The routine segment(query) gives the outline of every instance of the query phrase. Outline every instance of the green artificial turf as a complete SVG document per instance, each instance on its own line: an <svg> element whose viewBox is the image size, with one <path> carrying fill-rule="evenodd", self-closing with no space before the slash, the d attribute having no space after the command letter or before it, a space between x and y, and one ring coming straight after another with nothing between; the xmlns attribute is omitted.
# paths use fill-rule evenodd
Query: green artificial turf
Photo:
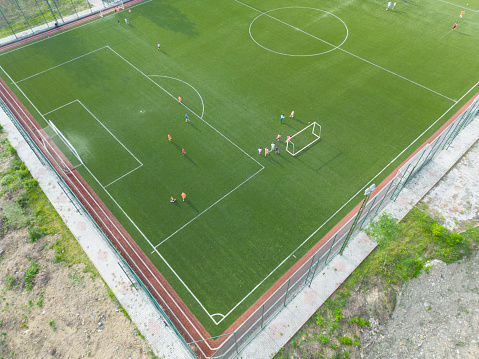
<svg viewBox="0 0 479 359"><path fill-rule="evenodd" d="M44 128L50 119L73 145L84 165L77 168L212 335L219 335L294 263L362 199L362 189L374 182L378 184L477 92L479 5L479 0L471 1L456 31L450 31L464 4L432 1L399 1L394 11L385 11L387 2L369 1L232 1L149 1L134 6L131 13L113 14L0 55L1 75ZM295 157L285 152L285 138L296 133L314 121L321 125L321 139ZM264 157L264 148L279 143L280 153ZM305 132L297 136L300 146L315 138ZM72 163L80 161L59 142ZM177 198L176 203L169 203L170 195ZM184 106L179 104L176 97L181 96ZM188 194L184 203L180 193ZM131 25L123 23L127 15ZM286 114L282 125L280 114Z"/></svg>

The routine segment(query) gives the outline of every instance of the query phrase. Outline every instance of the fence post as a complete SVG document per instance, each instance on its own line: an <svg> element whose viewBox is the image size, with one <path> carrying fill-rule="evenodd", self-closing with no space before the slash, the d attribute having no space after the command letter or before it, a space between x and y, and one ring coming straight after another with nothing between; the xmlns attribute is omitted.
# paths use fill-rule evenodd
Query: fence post
<svg viewBox="0 0 479 359"><path fill-rule="evenodd" d="M10 24L6 18L4 14L1 10L0 8L0 12L5 20L5 21L9 27L12 32L12 33L15 37L16 39L17 37L14 31L10 25Z"/></svg>
<svg viewBox="0 0 479 359"><path fill-rule="evenodd" d="M262 307L261 322L261 329L265 328L263 327L264 319L264 303Z"/></svg>
<svg viewBox="0 0 479 359"><path fill-rule="evenodd" d="M235 344L237 354L239 354L238 346L237 341L236 335L236 331L234 332Z"/></svg>
<svg viewBox="0 0 479 359"><path fill-rule="evenodd" d="M29 23L29 22L22 9L18 3L18 1L16 0L14 0L16 3L25 20L29 27L32 32L33 34L34 32L32 28Z"/></svg>
<svg viewBox="0 0 479 359"><path fill-rule="evenodd" d="M369 199L373 190L375 189L375 185L373 183L370 187L365 190L365 197L352 225L351 225L350 229L342 246L339 252L340 255L342 255L345 249L350 238L354 232L356 226L359 221L363 211L366 206Z"/></svg>
<svg viewBox="0 0 479 359"><path fill-rule="evenodd" d="M37 0L35 0L37 6L44 20L44 21L48 28L51 27L48 24L48 23L39 5Z"/></svg>
<svg viewBox="0 0 479 359"><path fill-rule="evenodd" d="M291 277L288 281L287 289L285 294L284 307L286 306L286 301L289 288Z"/></svg>

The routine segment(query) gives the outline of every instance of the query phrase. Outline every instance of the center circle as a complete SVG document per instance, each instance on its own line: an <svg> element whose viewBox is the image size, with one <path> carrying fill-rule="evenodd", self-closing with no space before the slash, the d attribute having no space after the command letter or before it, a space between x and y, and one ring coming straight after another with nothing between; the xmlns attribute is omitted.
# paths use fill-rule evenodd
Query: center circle
<svg viewBox="0 0 479 359"><path fill-rule="evenodd" d="M249 29L249 33L252 40L259 46L266 50L280 55L301 57L322 55L332 51L342 46L348 37L348 28L344 21L337 16L327 11L315 8L294 6L295 7L285 7L273 9L260 14L251 23ZM299 49L298 53L293 53L287 49ZM288 31L294 31L291 36L287 36ZM294 26L295 22L301 25ZM253 31L253 27L258 30ZM256 36L252 36L255 31ZM303 41L299 42L300 37ZM273 16L272 12L276 12Z"/></svg>

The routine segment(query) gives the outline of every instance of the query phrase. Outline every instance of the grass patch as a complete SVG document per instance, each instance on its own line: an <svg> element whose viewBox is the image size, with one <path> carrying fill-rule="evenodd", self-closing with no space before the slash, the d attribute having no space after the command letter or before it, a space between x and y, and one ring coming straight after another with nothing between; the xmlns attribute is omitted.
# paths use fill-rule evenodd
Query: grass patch
<svg viewBox="0 0 479 359"><path fill-rule="evenodd" d="M116 297L113 292L105 282L105 286L107 287L107 291L108 295L113 302L117 305L119 311L124 314L127 319L131 321L131 319L128 313L121 304Z"/></svg>
<svg viewBox="0 0 479 359"><path fill-rule="evenodd" d="M426 213L423 205L418 205L409 212L400 223L389 214L384 214L365 231L379 246L363 261L336 292L329 298L324 303L308 322L292 339L285 347L284 353L293 353L299 357L308 353L319 355L329 349L328 358L345 358L345 353L340 346L350 346L349 354L358 351L361 346L361 328L372 326L367 315L374 315L376 319L382 316L385 320L391 315L396 303L396 291L408 280L417 276L422 272L428 272L430 267L426 266L427 262L436 258L448 263L471 256L472 250L479 245L479 228L471 228L460 234L451 232L442 226ZM382 296L380 300L382 314L375 308L373 312L367 311L365 305L361 308L355 308L357 315L346 315L351 310L349 303L357 297L372 290L376 290ZM315 338L319 349L311 349L311 342ZM305 335L303 330L314 329L313 334ZM328 343L323 333L330 333Z"/></svg>
<svg viewBox="0 0 479 359"><path fill-rule="evenodd" d="M7 289L11 290L13 287L16 280L16 278L10 275L7 275L6 278L6 283Z"/></svg>
<svg viewBox="0 0 479 359"><path fill-rule="evenodd" d="M44 297L42 292L39 292L38 299L38 301L36 303L38 307L42 308L43 306L43 301Z"/></svg>
<svg viewBox="0 0 479 359"><path fill-rule="evenodd" d="M56 329L57 331L57 329L55 325L55 320L52 320L48 322L49 325L55 333Z"/></svg>
<svg viewBox="0 0 479 359"><path fill-rule="evenodd" d="M39 267L37 263L30 260L31 264L30 266L26 271L24 275L24 279L25 287L27 290L31 290L33 285L33 280L34 280L36 273L37 275L39 271Z"/></svg>

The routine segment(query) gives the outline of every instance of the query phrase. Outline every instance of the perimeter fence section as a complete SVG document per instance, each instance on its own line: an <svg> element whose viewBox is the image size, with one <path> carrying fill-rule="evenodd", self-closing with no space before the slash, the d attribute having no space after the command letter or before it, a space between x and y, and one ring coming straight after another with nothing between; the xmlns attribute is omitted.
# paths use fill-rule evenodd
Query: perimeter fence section
<svg viewBox="0 0 479 359"><path fill-rule="evenodd" d="M419 151L409 158L405 163L395 174L384 181L376 190L372 199L368 201L370 197L366 196L363 210L358 212L345 224L329 237L326 242L313 253L309 252L309 258L297 269L289 277L275 292L271 294L259 308L243 322L239 328L226 340L212 358L232 358L240 354L241 350L297 295L299 291L306 286L310 286L313 279L340 251L341 247L347 244L347 240L357 233L389 203L395 200L408 181L442 150L448 147L460 131L470 123L479 113L479 95L466 110L438 134ZM355 218L358 213L360 218Z"/></svg>
<svg viewBox="0 0 479 359"><path fill-rule="evenodd" d="M0 106L20 133L43 166L48 167L56 176L58 184L80 214L86 216L90 222L94 225L103 238L117 255L120 260L119 264L129 279L136 288L142 290L153 304L161 315L165 324L169 325L193 357L197 357L192 349L185 340L183 336L143 282L138 276L114 245L104 231L78 198L64 179L75 167L70 162L58 149L53 141L42 128L34 129L34 139L29 133L7 105L1 95L0 97Z"/></svg>
<svg viewBox="0 0 479 359"><path fill-rule="evenodd" d="M443 149L447 149L459 132L479 114L479 96L473 100L468 108L449 124L443 127L430 138L426 144L406 161L399 169L394 172L376 188L374 196L366 196L362 205L356 207L356 213L343 225L335 232L329 233L311 250L303 257L304 261L301 265L295 266L288 272L289 277L257 308L237 328L234 332L221 335L220 346L207 358L224 359L234 358L239 355L244 347L306 286L310 286L313 279L340 251L342 247L347 245L347 241L372 219L389 203L395 200L401 191L414 175L418 172ZM192 349L196 347L202 341L195 341L187 342L184 338L184 329L181 334L163 309L142 281L116 248L102 229L106 225L100 226L64 180L74 167L63 154L58 152L52 140L43 129L36 129L35 141L18 120L0 96L0 105L22 135L27 143L43 165L48 166L57 176L58 182L67 195L83 215L87 216L121 259L122 268L127 272L134 285L140 286L162 315L166 323L174 330L185 346L193 356L204 358L204 355L196 356ZM179 319L175 317L174 323L178 323ZM167 310L170 315L173 311ZM214 338L209 338L204 341L208 341Z"/></svg>
<svg viewBox="0 0 479 359"><path fill-rule="evenodd" d="M0 5L0 46L23 39L42 32L71 22L90 15L101 12L114 7L123 7L124 0L1 0Z"/></svg>

